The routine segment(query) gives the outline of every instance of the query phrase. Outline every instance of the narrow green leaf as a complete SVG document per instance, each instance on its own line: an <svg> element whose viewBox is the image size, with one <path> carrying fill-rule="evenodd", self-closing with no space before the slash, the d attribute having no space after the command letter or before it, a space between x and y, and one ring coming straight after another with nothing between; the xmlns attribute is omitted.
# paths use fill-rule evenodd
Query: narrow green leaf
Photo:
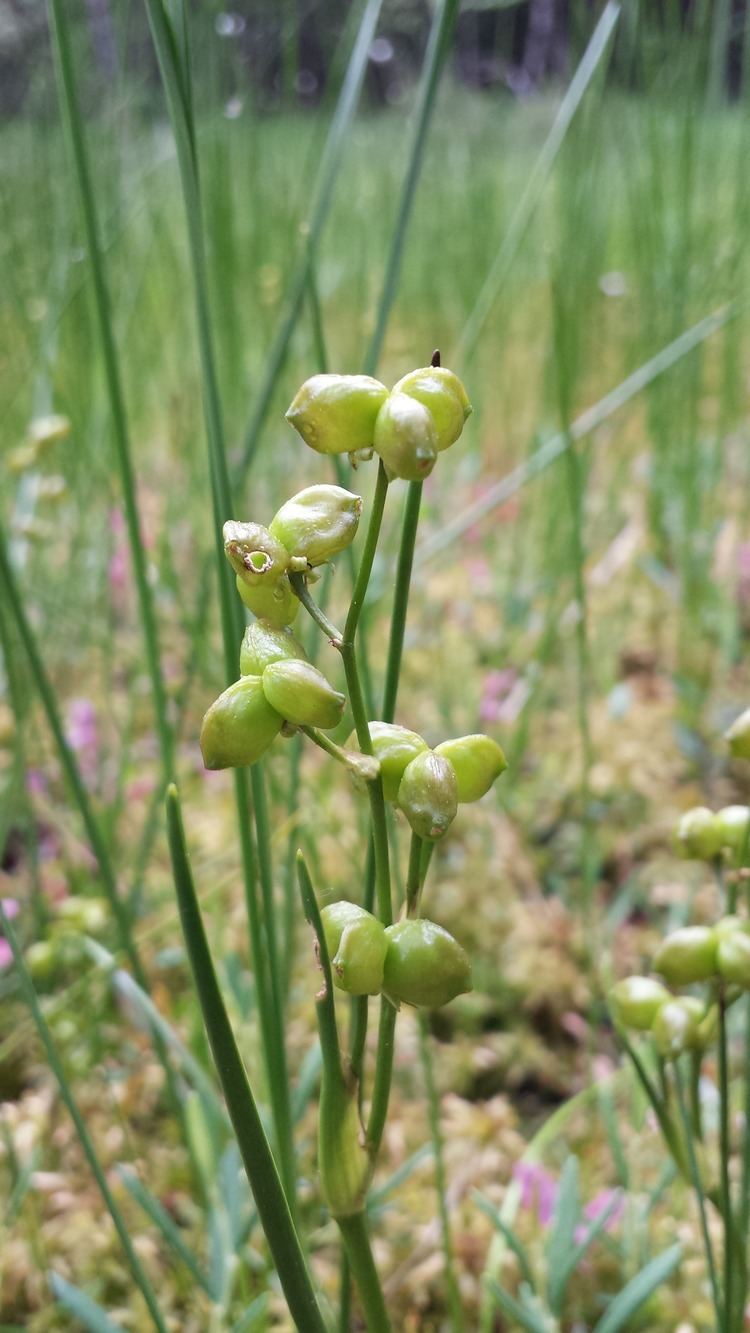
<svg viewBox="0 0 750 1333"><path fill-rule="evenodd" d="M144 643L146 662L151 684L164 780L168 780L173 774L173 738L168 716L167 697L162 668L159 634L149 577L147 549L143 539L128 425L100 236L100 232L83 120L79 103L72 45L63 0L50 0L51 29L59 76L60 96L75 170L91 273L100 345L104 368L117 463L120 474L125 520Z"/></svg>
<svg viewBox="0 0 750 1333"><path fill-rule="evenodd" d="M620 13L620 5L610 0L602 14L562 101L549 134L530 173L499 250L461 335L456 355L462 364L467 361L496 302L513 263L552 168L571 124L606 50Z"/></svg>
<svg viewBox="0 0 750 1333"><path fill-rule="evenodd" d="M292 1113L293 1121L296 1125L302 1118L319 1084L322 1065L322 1053L319 1041L316 1041L310 1048L303 1059L299 1072L297 1083L292 1100Z"/></svg>
<svg viewBox="0 0 750 1333"><path fill-rule="evenodd" d="M111 1320L103 1309L97 1303L78 1287L53 1272L49 1275L50 1286L57 1300L66 1310L82 1323L89 1333L124 1333L123 1327Z"/></svg>
<svg viewBox="0 0 750 1333"><path fill-rule="evenodd" d="M346 134L356 108L374 34L382 5L382 0L367 0L353 47L337 104L320 161L307 227L307 240L291 278L281 323L271 346L262 380L256 395L253 415L246 432L240 471L241 479L252 461L273 396L273 391L282 368L307 288L312 261L333 198L334 186L346 141Z"/></svg>
<svg viewBox="0 0 750 1333"><path fill-rule="evenodd" d="M396 293L407 231L424 158L426 143L439 83L449 49L459 8L458 0L437 0L424 62L415 116L414 131L392 236L390 249L372 335L364 361L363 369L366 374L374 374L379 361L388 321Z"/></svg>
<svg viewBox="0 0 750 1333"><path fill-rule="evenodd" d="M734 302L715 311L691 327L645 362L596 403L578 416L567 429L556 434L519 465L484 491L482 495L453 517L443 522L433 535L419 544L415 556L415 566L418 570L495 509L509 500L529 482L541 474L572 445L593 432L655 380L668 371L740 313L740 303Z"/></svg>
<svg viewBox="0 0 750 1333"><path fill-rule="evenodd" d="M188 858L177 790L172 784L167 792L167 816L170 853L181 921L207 1033L248 1177L290 1311L298 1326L312 1333L325 1333L325 1328L286 1199L221 995L203 925Z"/></svg>
<svg viewBox="0 0 750 1333"><path fill-rule="evenodd" d="M558 1281L555 1288L556 1304L550 1300L551 1307L556 1314L561 1314L564 1296L570 1279L583 1258L586 1252L597 1237L602 1234L607 1223L620 1200L620 1194L616 1193L602 1212L590 1225L581 1241L570 1251L569 1258L563 1264L558 1273Z"/></svg>
<svg viewBox="0 0 750 1333"><path fill-rule="evenodd" d="M225 1108L210 1077L184 1044L173 1027L159 1011L147 993L143 990L129 973L116 966L116 961L111 953L97 941L87 937L85 941L86 952L101 968L112 973L112 983L116 992L135 1009L143 1015L144 1025L158 1033L176 1060L185 1077L211 1106L213 1114L229 1126L229 1119Z"/></svg>
<svg viewBox="0 0 750 1333"><path fill-rule="evenodd" d="M267 1310L268 1296L265 1292L253 1300L239 1320L233 1324L231 1333L258 1333L266 1327L265 1319Z"/></svg>
<svg viewBox="0 0 750 1333"><path fill-rule="evenodd" d="M681 1245L677 1243L649 1262L613 1299L606 1312L595 1327L594 1333L617 1333L624 1328L628 1320L661 1284L667 1280L678 1266L682 1255Z"/></svg>
<svg viewBox="0 0 750 1333"><path fill-rule="evenodd" d="M433 1151L431 1143L426 1142L406 1159L384 1182L375 1189L371 1190L367 1202L368 1212L381 1209L390 1195L408 1180L418 1166L432 1155Z"/></svg>
<svg viewBox="0 0 750 1333"><path fill-rule="evenodd" d="M488 1285L490 1292L504 1314L516 1322L513 1327L517 1326L523 1329L528 1333L550 1333L550 1328L543 1316L523 1305L502 1288L496 1280L490 1278Z"/></svg>
<svg viewBox="0 0 750 1333"><path fill-rule="evenodd" d="M509 1224L505 1221L497 1208L481 1193L475 1192L474 1197L479 1207L505 1239L510 1250L517 1258L522 1277L533 1292L536 1288L533 1272L527 1251Z"/></svg>
<svg viewBox="0 0 750 1333"><path fill-rule="evenodd" d="M556 1316L560 1314L568 1275L571 1255L573 1250L575 1230L580 1218L579 1167L577 1158L571 1155L567 1158L560 1180L552 1227L546 1247L548 1271L548 1297L550 1308Z"/></svg>
<svg viewBox="0 0 750 1333"><path fill-rule="evenodd" d="M118 1175L128 1191L159 1230L169 1246L183 1262L195 1280L210 1296L214 1296L207 1278L201 1267L197 1257L186 1243L179 1227L160 1202L140 1180L133 1169L122 1165L118 1170Z"/></svg>

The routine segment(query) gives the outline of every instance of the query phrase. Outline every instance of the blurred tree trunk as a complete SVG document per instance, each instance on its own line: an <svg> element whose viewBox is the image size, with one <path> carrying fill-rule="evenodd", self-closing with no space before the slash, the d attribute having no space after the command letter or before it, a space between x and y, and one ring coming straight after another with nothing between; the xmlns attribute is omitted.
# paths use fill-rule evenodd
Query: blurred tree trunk
<svg viewBox="0 0 750 1333"><path fill-rule="evenodd" d="M530 84L537 87L546 77L564 74L566 66L567 42L567 6L563 0L529 0L526 36L522 65Z"/></svg>
<svg viewBox="0 0 750 1333"><path fill-rule="evenodd" d="M99 73L109 82L117 73L117 47L109 0L85 0L86 13L94 57Z"/></svg>

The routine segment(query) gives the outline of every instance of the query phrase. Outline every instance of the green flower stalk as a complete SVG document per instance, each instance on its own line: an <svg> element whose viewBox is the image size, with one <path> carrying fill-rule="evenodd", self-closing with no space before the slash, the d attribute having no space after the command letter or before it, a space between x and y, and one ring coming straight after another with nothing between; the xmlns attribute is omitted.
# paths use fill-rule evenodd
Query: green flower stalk
<svg viewBox="0 0 750 1333"><path fill-rule="evenodd" d="M457 813L458 797L458 783L452 764L445 758L429 750L417 755L406 767L398 789L398 807L405 815L414 833L423 839L436 840L444 836Z"/></svg>
<svg viewBox="0 0 750 1333"><path fill-rule="evenodd" d="M260 759L281 730L284 718L268 701L261 679L256 676L244 676L224 691L208 710L202 724L200 743L204 764L207 769L219 769L252 765Z"/></svg>
<svg viewBox="0 0 750 1333"><path fill-rule="evenodd" d="M363 505L361 497L338 486L330 485L317 485L306 488L284 504L271 521L269 532L282 543L291 558L292 567L302 569L323 564L350 545L356 536Z"/></svg>
<svg viewBox="0 0 750 1333"><path fill-rule="evenodd" d="M269 705L286 721L296 726L318 727L330 730L341 721L345 705L345 696L333 688L322 673L309 662L291 658L270 663L262 672L262 688Z"/></svg>
<svg viewBox="0 0 750 1333"><path fill-rule="evenodd" d="M446 1004L460 994L471 990L471 966L466 952L450 933L436 923L420 918L402 920L386 929L388 944L384 968L383 991L395 1005L403 1003L418 1007L437 1008Z"/></svg>
<svg viewBox="0 0 750 1333"><path fill-rule="evenodd" d="M372 376L358 375L319 374L308 379L299 389L286 413L286 418L309 447L322 454L338 454L372 450L375 422L379 411L388 396L388 389Z"/></svg>

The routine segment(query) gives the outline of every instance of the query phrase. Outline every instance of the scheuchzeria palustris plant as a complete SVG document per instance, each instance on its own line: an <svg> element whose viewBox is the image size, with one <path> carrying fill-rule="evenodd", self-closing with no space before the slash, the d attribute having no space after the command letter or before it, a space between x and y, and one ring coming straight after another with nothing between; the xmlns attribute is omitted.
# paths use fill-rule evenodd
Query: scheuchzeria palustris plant
<svg viewBox="0 0 750 1333"><path fill-rule="evenodd" d="M304 382L286 416L305 442L320 454L348 454L354 466L378 456L378 476L367 534L344 629L334 626L311 593L320 568L352 544L363 512L363 499L337 485L316 484L287 499L268 524L230 520L224 526L224 550L235 574L237 593L256 619L247 626L239 650L239 677L207 709L201 731L201 749L207 769L254 765L280 737L299 731L344 765L370 801L373 874L367 875L367 848L363 849L361 901L340 900L320 909L304 859L297 857L304 915L313 927L318 968L316 1004L322 1056L318 1149L321 1194L339 1227L368 1328L379 1330L390 1326L365 1227L365 1205L387 1116L395 1016L401 1004L434 1008L471 989L471 963L460 943L441 926L422 915L421 904L432 848L448 831L461 804L482 798L507 766L501 747L485 734L446 739L432 747L416 730L367 714L355 651L355 636L376 549L387 487L396 478L419 484L430 474L440 454L458 440L471 407L463 384L435 355L432 365L410 372L390 390L370 376L321 374ZM347 700L309 660L293 629L302 606L342 657L354 727L352 742L344 748L325 734L341 723ZM401 811L412 830L404 902L393 903L385 803ZM372 1090L363 1091L363 1059L368 997L381 995L381 1016ZM217 995L196 976L219 1073L228 1091L220 1053L227 1030L212 1034L210 1008ZM310 1294L286 1274L282 1238L276 1246L268 1235L283 1287L301 1309ZM355 997L347 1050L341 1042L333 990ZM393 652L388 693L394 701L401 656ZM184 919L190 932L192 900L185 915L184 875L176 875ZM282 1201L274 1197L270 1223L287 1225ZM252 1145L244 1160L255 1192L268 1180L255 1181ZM190 957L195 969L205 942L202 935ZM409 584L399 590L404 614Z"/></svg>
<svg viewBox="0 0 750 1333"><path fill-rule="evenodd" d="M655 1114L667 1148L682 1175L694 1188L698 1205L717 1333L743 1333L750 1285L747 1238L750 1221L750 916L740 914L739 888L743 885L749 897L744 909L750 912L750 880L745 870L750 842L750 807L732 804L716 812L698 806L683 814L676 831L676 846L682 856L712 865L717 880L722 916L713 924L684 925L665 936L651 960L656 975L630 976L618 982L610 992L610 1006L619 1035ZM742 997L747 997L744 1059L745 1101L739 1179L733 1179L732 1086L728 1032L728 1014ZM714 1051L718 1062L718 1152L710 1152L701 1091L704 1062ZM750 760L750 708L737 719L726 735L732 756ZM723 1260L720 1273L712 1238L711 1213L719 1216L723 1231ZM646 1037L646 1048L634 1044L628 1033Z"/></svg>

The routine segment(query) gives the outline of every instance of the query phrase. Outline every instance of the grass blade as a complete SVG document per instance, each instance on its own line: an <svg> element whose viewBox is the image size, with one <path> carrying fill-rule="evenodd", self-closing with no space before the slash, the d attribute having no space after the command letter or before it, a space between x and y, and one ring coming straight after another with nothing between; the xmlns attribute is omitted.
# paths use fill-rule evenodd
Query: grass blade
<svg viewBox="0 0 750 1333"><path fill-rule="evenodd" d="M197 1258L186 1244L179 1228L158 1200L147 1188L132 1169L127 1167L119 1167L118 1172L119 1178L132 1197L140 1206L161 1233L168 1245L182 1261L198 1285L213 1299L215 1295L205 1274L201 1269Z"/></svg>
<svg viewBox="0 0 750 1333"><path fill-rule="evenodd" d="M130 915L118 892L116 880L108 849L94 812L74 754L67 741L54 690L43 663L35 635L25 611L23 599L10 563L4 531L0 524L0 584L4 586L5 602L11 613L26 654L31 672L51 730L64 774L80 814L90 846L98 864L99 874L117 926L121 946L142 988L148 990L147 982L132 928Z"/></svg>
<svg viewBox="0 0 750 1333"><path fill-rule="evenodd" d="M525 188L517 205L499 250L461 335L453 359L458 364L465 363L473 350L503 286L567 132L605 52L620 14L620 5L609 0L598 22L590 41L563 99L550 132L532 169Z"/></svg>
<svg viewBox="0 0 750 1333"><path fill-rule="evenodd" d="M595 1327L594 1333L617 1333L624 1328L630 1318L660 1285L670 1277L680 1262L682 1252L680 1244L675 1244L647 1264L614 1298L605 1314Z"/></svg>
<svg viewBox="0 0 750 1333"><path fill-rule="evenodd" d="M517 1260L522 1277L531 1290L535 1290L535 1282L532 1268L527 1252L510 1225L505 1221L500 1212L487 1198L479 1193L474 1193L477 1204L500 1233Z"/></svg>
<svg viewBox="0 0 750 1333"><path fill-rule="evenodd" d="M577 1157L571 1155L566 1160L560 1181L552 1226L546 1248L548 1275L548 1299L550 1308L556 1316L560 1314L568 1275L567 1262L574 1244L574 1234L580 1215L579 1169Z"/></svg>
<svg viewBox="0 0 750 1333"><path fill-rule="evenodd" d="M549 1333L547 1321L539 1314L523 1305L513 1297L493 1279L488 1282L489 1289L495 1301L505 1315L509 1316L517 1326L523 1329L528 1333Z"/></svg>
<svg viewBox="0 0 750 1333"><path fill-rule="evenodd" d="M251 420L246 432L239 476L244 476L253 458L270 405L277 380L285 361L288 348L308 286L312 263L320 236L328 214L349 126L356 108L373 38L382 6L382 0L367 0L322 155L306 230L307 239L290 283L285 312L271 348Z"/></svg>
<svg viewBox="0 0 750 1333"><path fill-rule="evenodd" d="M314 1333L325 1333L325 1328L290 1211L228 1018L217 980L202 921L188 858L177 791L172 785L167 794L167 815L170 852L181 921L207 1033L242 1157L261 1220L290 1310L299 1327Z"/></svg>
<svg viewBox="0 0 750 1333"><path fill-rule="evenodd" d="M396 293L407 229L422 166L426 141L440 78L448 52L459 8L459 0L439 0L436 7L425 58L417 108L414 132L407 169L402 188L374 329L365 358L363 369L365 374L374 374L379 361L388 321Z"/></svg>
<svg viewBox="0 0 750 1333"><path fill-rule="evenodd" d="M528 459L487 489L482 496L454 517L443 522L439 530L419 545L415 557L415 565L418 569L436 556L475 524L513 496L529 482L541 474L573 444L594 431L661 375L665 373L724 326L740 312L735 303L723 307L704 318L658 352L595 404L574 420L567 430L557 433Z"/></svg>
<svg viewBox="0 0 750 1333"><path fill-rule="evenodd" d="M177 152L188 238L201 371L205 425L210 471L226 682L231 683L237 676L237 652L244 626L244 613L234 589L232 570L224 557L222 525L232 515L232 493L229 475L211 321L205 245L198 166L189 105L185 96L174 32L162 0L144 0L167 101ZM296 1180L280 981L271 936L263 929L256 899L256 864L248 817L247 772L237 768L234 775L237 820L261 1029L282 1175L288 1199L294 1209ZM264 890L268 896L267 868L270 864L269 831L262 815L261 770L252 774L253 800Z"/></svg>
<svg viewBox="0 0 750 1333"><path fill-rule="evenodd" d="M79 1288L54 1272L49 1275L50 1286L57 1300L65 1309L84 1325L88 1333L124 1333L122 1326L113 1322L102 1308Z"/></svg>
<svg viewBox="0 0 750 1333"><path fill-rule="evenodd" d="M50 0L51 28L59 75L60 91L78 186L93 286L99 334L118 465L121 479L126 525L144 640L145 652L151 685L165 781L172 776L172 734L168 719L166 691L162 672L158 630L147 569L146 548L142 537L129 435L118 357L113 330L109 294L105 273L100 233L82 118L78 98L72 51L63 0Z"/></svg>

